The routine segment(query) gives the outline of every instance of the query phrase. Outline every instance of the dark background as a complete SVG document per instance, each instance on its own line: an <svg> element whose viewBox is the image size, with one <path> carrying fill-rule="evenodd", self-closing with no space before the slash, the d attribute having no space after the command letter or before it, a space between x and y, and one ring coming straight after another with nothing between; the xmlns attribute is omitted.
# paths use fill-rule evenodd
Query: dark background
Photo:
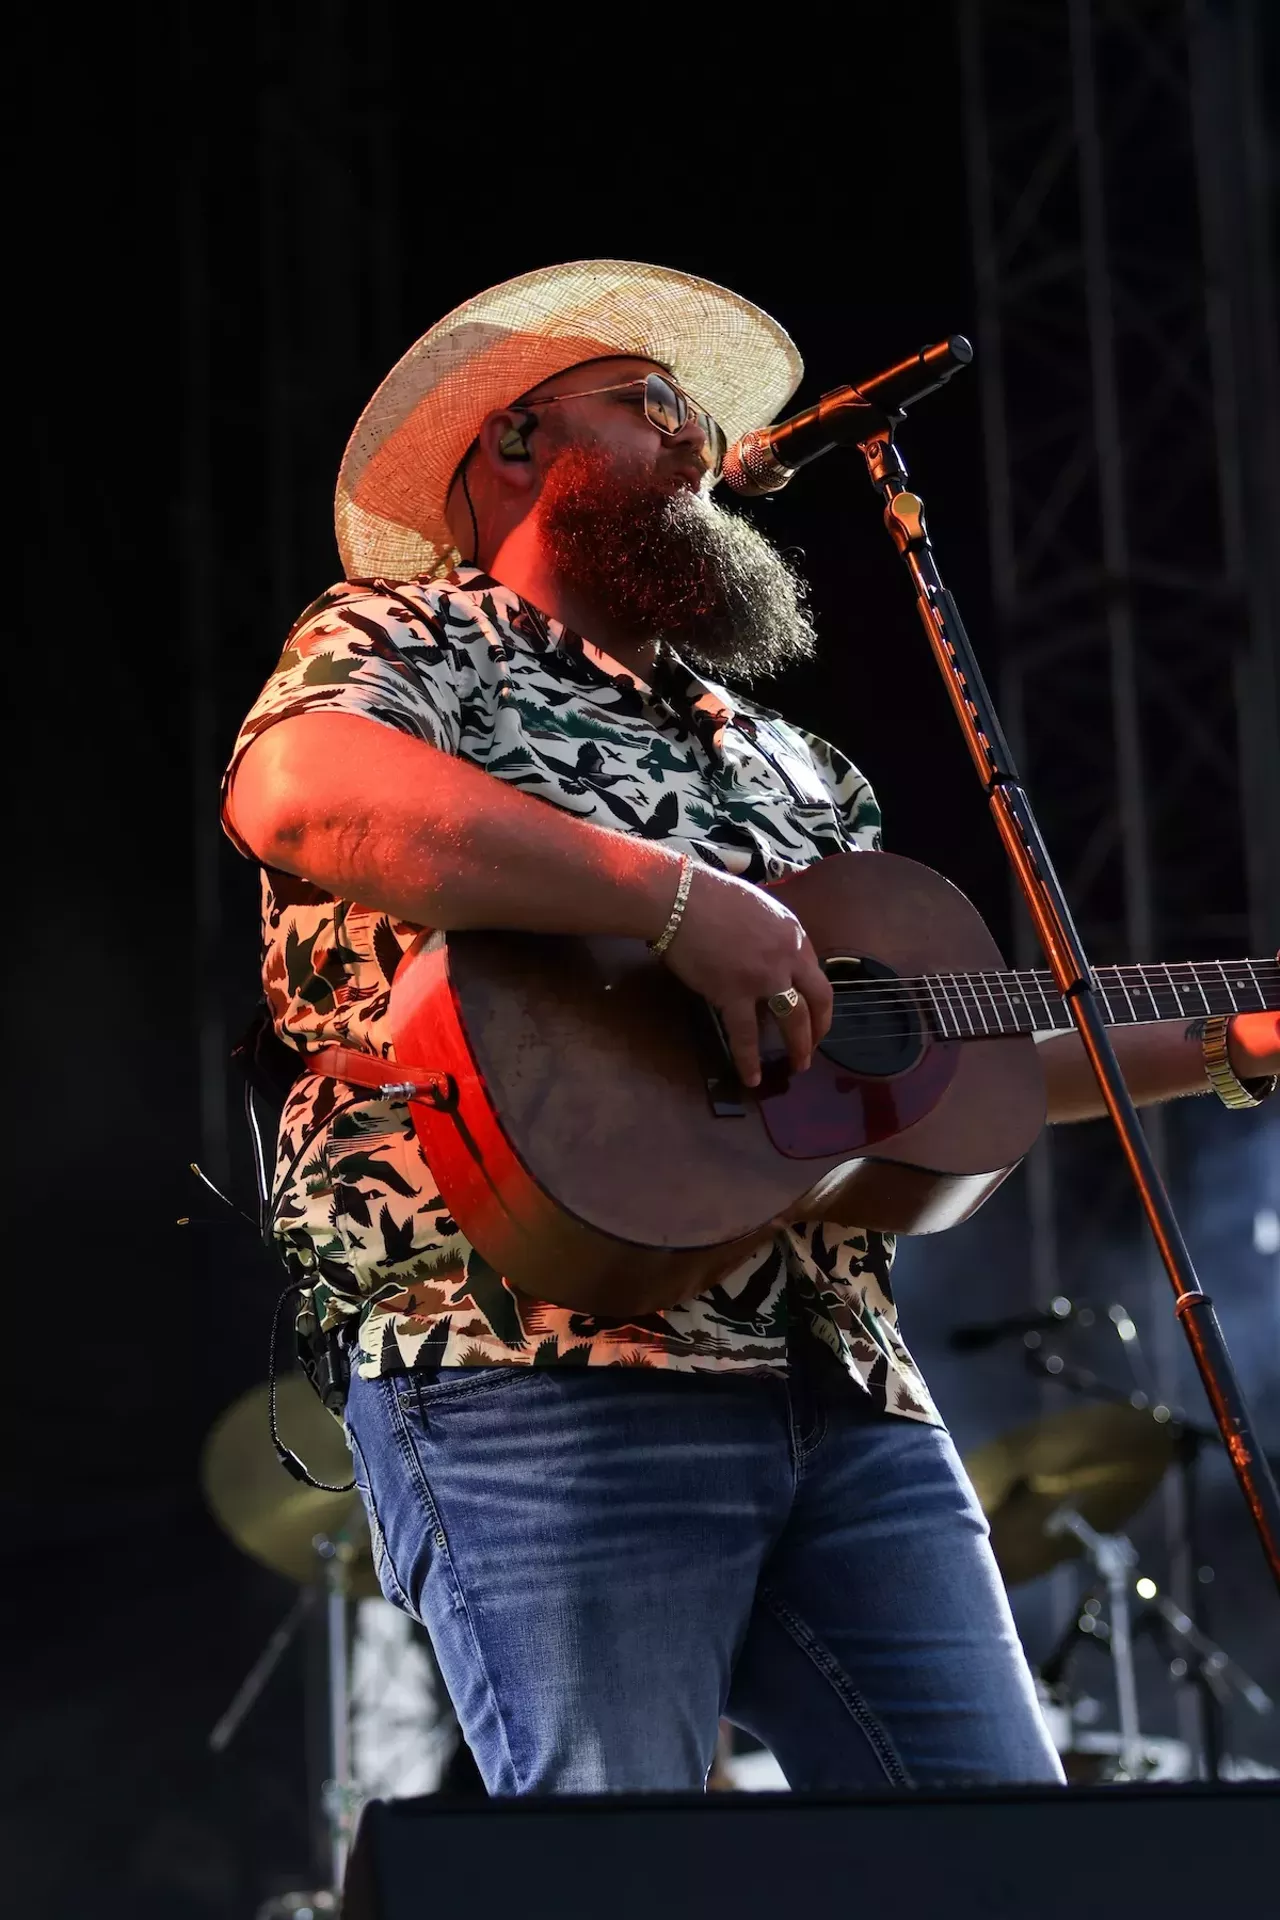
<svg viewBox="0 0 1280 1920"><path fill-rule="evenodd" d="M890 20L856 7L836 41L781 16L726 11L701 44L669 17L520 30L506 20L381 5L265 8L243 23L182 6L144 27L128 15L81 19L72 50L52 9L34 20L24 75L26 129L11 221L11 299L24 330L8 379L19 405L22 609L10 632L15 923L8 937L16 1142L9 1214L21 1227L11 1278L11 1517L4 1534L6 1587L22 1609L8 1645L3 1803L8 1862L25 1859L23 1915L244 1917L270 1889L312 1878L303 1759L304 1659L291 1654L225 1757L209 1756L206 1734L292 1597L287 1584L239 1554L204 1511L196 1473L201 1441L218 1412L263 1377L276 1268L187 1171L193 1158L241 1200L253 1191L230 1079L209 1072L256 999L256 876L216 835L216 777L292 617L338 573L328 505L342 445L360 407L389 365L430 322L478 288L554 259L606 255L655 260L727 283L781 318L807 358L801 404L951 330L972 330L973 299L952 17L941 5ZM1007 885L997 844L860 468L833 462L758 514L810 574L823 653L776 690L779 705L853 754L879 791L889 847L945 870L1008 937ZM902 1255L902 1318L963 1448L1035 1413L1039 1390L1006 1352L958 1364L941 1347L949 1323L1021 1307L1029 1296L1018 1180L970 1227ZM1179 1131L1193 1248L1234 1251L1219 1310L1273 1444L1279 1435L1272 1263L1251 1251L1247 1225L1269 1179L1263 1124L1200 1106ZM903 445L928 502L941 562L989 666L1000 658L990 610L976 384L959 379L920 414ZM1272 1597L1237 1494L1215 1469L1208 1516L1223 1595L1213 1622L1233 1651L1280 1694ZM1121 1238L1099 1252L1099 1292L1133 1272L1133 1243ZM1046 1609L1031 1592L1018 1600L1033 1659L1045 1646ZM1280 1762L1275 1731L1237 1726L1239 1751ZM1153 1723L1171 1723L1155 1667L1145 1676Z"/></svg>

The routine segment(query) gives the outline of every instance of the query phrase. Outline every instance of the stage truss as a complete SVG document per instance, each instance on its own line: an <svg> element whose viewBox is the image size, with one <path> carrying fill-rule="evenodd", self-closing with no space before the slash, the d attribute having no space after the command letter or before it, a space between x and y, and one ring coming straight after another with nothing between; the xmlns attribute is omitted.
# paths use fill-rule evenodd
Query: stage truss
<svg viewBox="0 0 1280 1920"><path fill-rule="evenodd" d="M1145 960L1272 952L1280 941L1280 546L1266 520L1280 494L1280 440L1270 198L1259 79L1262 9L1251 0L1136 6L1108 0L961 0L958 10L994 601L998 625L1002 716L1092 961ZM1127 1301L1150 1340L1156 1393L1174 1403L1187 1376L1165 1273L1138 1230L1136 1204L1108 1126L1101 1122L1047 1134L1031 1159L1026 1183L1034 1299L1093 1293L1109 1247L1132 1247ZM1169 1476L1166 1522L1175 1587L1190 1602L1192 1574L1180 1552L1177 1476ZM1178 1196L1178 1127L1157 1112L1146 1123ZM1018 902L1018 963L1036 959L1034 938Z"/></svg>

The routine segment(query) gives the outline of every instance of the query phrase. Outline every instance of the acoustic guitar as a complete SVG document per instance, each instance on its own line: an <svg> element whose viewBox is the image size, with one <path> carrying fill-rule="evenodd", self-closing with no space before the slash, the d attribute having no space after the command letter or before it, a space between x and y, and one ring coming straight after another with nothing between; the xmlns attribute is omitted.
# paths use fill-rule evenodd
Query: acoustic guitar
<svg viewBox="0 0 1280 1920"><path fill-rule="evenodd" d="M892 854L834 855L778 883L774 890L803 924L835 990L832 1025L806 1072L792 1075L776 1025L764 1015L762 1086L743 1089L712 1011L636 940L479 931L426 934L402 959L390 1000L396 1062L334 1048L310 1061L313 1069L406 1095L425 1155L452 1215L483 1258L523 1293L584 1311L623 1317L653 1311L705 1291L785 1222L814 1219L910 1234L936 1232L970 1217L1025 1155L1045 1122L1045 1086L1032 1035L1070 1029L1072 1020L1047 971L1009 971L978 912L959 890L928 867ZM1274 960L1096 968L1104 1017L1115 1025L1280 1007L1280 969Z"/></svg>

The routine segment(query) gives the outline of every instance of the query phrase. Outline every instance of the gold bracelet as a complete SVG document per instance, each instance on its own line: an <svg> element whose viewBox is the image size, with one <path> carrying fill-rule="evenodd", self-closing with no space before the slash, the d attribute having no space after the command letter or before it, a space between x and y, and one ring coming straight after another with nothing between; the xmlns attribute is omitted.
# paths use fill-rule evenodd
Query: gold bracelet
<svg viewBox="0 0 1280 1920"><path fill-rule="evenodd" d="M1238 1110L1256 1107L1274 1092L1277 1084L1276 1076L1263 1076L1247 1082L1241 1080L1230 1063L1227 1047L1229 1016L1217 1015L1203 1021L1202 1050L1206 1074L1211 1087L1228 1109Z"/></svg>
<svg viewBox="0 0 1280 1920"><path fill-rule="evenodd" d="M694 863L690 855L684 854L680 856L681 874L669 919L657 940L649 943L650 950L655 956L662 955L669 948L681 923L691 887Z"/></svg>

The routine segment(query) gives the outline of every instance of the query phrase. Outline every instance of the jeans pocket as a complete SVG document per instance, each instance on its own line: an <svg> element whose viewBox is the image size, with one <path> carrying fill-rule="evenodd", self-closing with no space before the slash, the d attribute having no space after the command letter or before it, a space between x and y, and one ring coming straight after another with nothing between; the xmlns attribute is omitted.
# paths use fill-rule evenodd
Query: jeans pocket
<svg viewBox="0 0 1280 1920"><path fill-rule="evenodd" d="M397 1397L405 1410L426 1413L458 1400L509 1388L541 1371L528 1364L498 1362L474 1367L445 1367L411 1372L394 1378Z"/></svg>

